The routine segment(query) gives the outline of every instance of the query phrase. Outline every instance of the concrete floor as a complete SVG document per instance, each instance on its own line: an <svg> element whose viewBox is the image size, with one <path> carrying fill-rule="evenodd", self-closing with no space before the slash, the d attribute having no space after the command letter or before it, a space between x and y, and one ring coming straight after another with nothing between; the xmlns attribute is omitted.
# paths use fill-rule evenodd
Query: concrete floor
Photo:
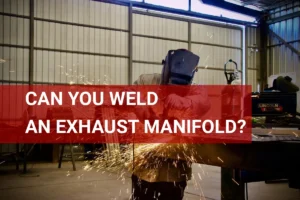
<svg viewBox="0 0 300 200"><path fill-rule="evenodd" d="M77 162L77 171L72 171L71 163L64 163L61 169L57 169L57 164L28 164L29 173L25 175L18 173L9 166L0 165L0 200L33 200L38 199L49 200L60 200L70 199L74 200L85 199L117 200L128 200L130 196L131 184L128 174L124 180L118 180L118 175L93 171L86 171L82 170L83 162ZM195 165L193 168L193 173L195 177L195 182L190 181L186 190L185 197L186 200L200 200L204 199L211 200L220 200L220 168L203 165ZM300 190L290 189L287 184L266 184L263 182L248 184L249 200L300 200Z"/></svg>

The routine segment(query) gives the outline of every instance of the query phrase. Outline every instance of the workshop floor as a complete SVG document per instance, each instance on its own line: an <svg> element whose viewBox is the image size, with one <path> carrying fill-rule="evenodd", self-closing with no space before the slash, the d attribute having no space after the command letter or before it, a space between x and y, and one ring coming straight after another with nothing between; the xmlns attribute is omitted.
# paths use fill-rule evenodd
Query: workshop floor
<svg viewBox="0 0 300 200"><path fill-rule="evenodd" d="M129 200L131 185L129 175L125 182L119 181L116 174L111 174L93 171L85 171L82 169L83 163L77 162L77 171L72 171L71 163L63 163L62 168L58 169L56 164L28 164L29 173L25 175L16 172L11 166L0 165L0 200L33 200L37 199L50 200L59 200L70 199L75 200L79 199L124 200ZM202 188L197 188L196 183L189 182L185 195L185 199L190 200L200 200L198 199L216 200L220 200L220 168L202 165L194 165L193 170L195 178ZM249 200L300 200L300 190L290 189L287 184L266 184L263 182L259 183L252 183L248 185Z"/></svg>

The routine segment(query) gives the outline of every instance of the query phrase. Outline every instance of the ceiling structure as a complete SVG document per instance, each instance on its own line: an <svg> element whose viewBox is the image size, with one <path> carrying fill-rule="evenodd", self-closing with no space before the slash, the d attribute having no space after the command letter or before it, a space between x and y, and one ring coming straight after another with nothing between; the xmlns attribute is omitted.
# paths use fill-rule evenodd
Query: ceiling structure
<svg viewBox="0 0 300 200"><path fill-rule="evenodd" d="M286 4L295 2L297 0L230 0L230 2L236 2L238 4L242 4L244 6L254 6L262 10L268 10L280 7L281 6Z"/></svg>

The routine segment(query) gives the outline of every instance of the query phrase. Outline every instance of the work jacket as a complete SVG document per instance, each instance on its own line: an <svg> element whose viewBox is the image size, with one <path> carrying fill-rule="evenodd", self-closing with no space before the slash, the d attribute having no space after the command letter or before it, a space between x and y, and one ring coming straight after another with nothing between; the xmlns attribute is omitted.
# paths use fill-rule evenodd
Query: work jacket
<svg viewBox="0 0 300 200"><path fill-rule="evenodd" d="M184 144L169 144L134 144L133 149L134 155L133 174L143 180L150 182L177 182L186 181L191 179L191 163L186 160L184 156L184 151L188 151L190 150L185 148ZM210 103L207 98L205 91L201 91L194 94L186 97L191 103L192 109L195 113L199 113L200 116L208 111L210 107ZM139 76L137 80L133 83L136 85L159 85L161 81L161 74L144 74ZM168 159L173 158L181 154L180 159ZM141 149L145 148L147 152L141 153ZM145 153L148 153L149 156L144 157ZM160 155L166 155L163 157ZM189 144L189 149L191 146Z"/></svg>

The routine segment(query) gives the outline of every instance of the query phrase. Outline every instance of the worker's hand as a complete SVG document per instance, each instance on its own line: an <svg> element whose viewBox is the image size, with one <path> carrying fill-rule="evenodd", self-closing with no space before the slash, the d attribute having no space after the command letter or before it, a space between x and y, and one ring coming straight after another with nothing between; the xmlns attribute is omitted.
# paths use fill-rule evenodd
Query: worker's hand
<svg viewBox="0 0 300 200"><path fill-rule="evenodd" d="M155 117L155 113L154 112L150 106L137 106L135 109L135 113L137 118L141 121L147 120L151 119Z"/></svg>
<svg viewBox="0 0 300 200"><path fill-rule="evenodd" d="M164 108L168 110L172 109L184 111L189 108L191 108L191 100L177 95L175 94L171 94L167 96L164 102Z"/></svg>

